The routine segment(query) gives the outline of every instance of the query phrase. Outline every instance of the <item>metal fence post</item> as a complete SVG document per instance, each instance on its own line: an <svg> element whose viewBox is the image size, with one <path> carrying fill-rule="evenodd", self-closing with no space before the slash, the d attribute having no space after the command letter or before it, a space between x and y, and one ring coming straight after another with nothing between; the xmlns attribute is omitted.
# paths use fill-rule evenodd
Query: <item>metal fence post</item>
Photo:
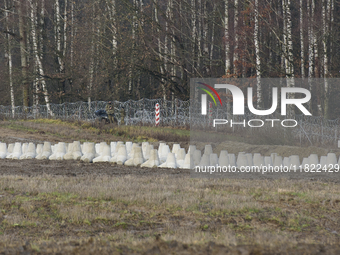
<svg viewBox="0 0 340 255"><path fill-rule="evenodd" d="M81 101L79 108L78 112L79 111L78 113L78 117L80 121L81 119L81 109L82 103Z"/></svg>
<svg viewBox="0 0 340 255"><path fill-rule="evenodd" d="M65 103L63 103L63 119L65 119L65 111L66 109L65 110L65 106L66 108Z"/></svg>
<svg viewBox="0 0 340 255"><path fill-rule="evenodd" d="M299 130L300 136L300 148L302 144L302 120L300 120L300 132Z"/></svg>
<svg viewBox="0 0 340 255"><path fill-rule="evenodd" d="M145 106L144 102L145 104L145 100L144 97L142 101L143 105L142 116L142 124L144 127L144 114Z"/></svg>
<svg viewBox="0 0 340 255"><path fill-rule="evenodd" d="M337 130L337 126L335 129L335 145L337 148L337 141L338 139L337 140L338 134L337 136L338 131Z"/></svg>
<svg viewBox="0 0 340 255"><path fill-rule="evenodd" d="M175 99L175 125L177 125L177 105L178 101L176 97Z"/></svg>

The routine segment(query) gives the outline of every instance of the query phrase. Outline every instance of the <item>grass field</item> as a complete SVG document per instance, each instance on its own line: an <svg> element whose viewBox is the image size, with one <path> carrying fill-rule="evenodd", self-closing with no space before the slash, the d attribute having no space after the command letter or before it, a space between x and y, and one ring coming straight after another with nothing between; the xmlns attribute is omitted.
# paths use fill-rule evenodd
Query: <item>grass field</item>
<svg viewBox="0 0 340 255"><path fill-rule="evenodd" d="M51 168L62 167L57 165L39 164L40 174L30 174L28 161L7 161L0 170L0 254L19 254L27 252L36 254L176 254L340 254L340 182L332 181L303 179L299 180L196 179L190 178L189 172L178 172L162 169L155 169L152 173L141 175L138 168L124 172L125 166L121 167L120 172L107 175L102 173L98 175L98 169L115 170L110 164L79 164L79 168L86 167L92 171L68 177L61 172L53 172ZM83 123L68 123L49 120L38 121L18 121L2 122L0 140L7 142L12 141L19 137L32 141L48 140L59 141L81 140L86 141L112 141L116 140L157 141L154 129L148 127L126 127L118 129L106 127L87 126ZM181 139L188 136L188 130L163 129L160 136ZM15 167L21 169L22 173L9 171ZM119 132L124 132L125 136L119 136ZM238 144L233 140L233 148ZM138 128L142 130L138 136Z"/></svg>
<svg viewBox="0 0 340 255"><path fill-rule="evenodd" d="M133 250L150 248L158 238L167 243L174 241L180 244L206 246L211 242L229 247L248 245L250 250L259 249L263 251L286 251L297 247L302 244L307 245L321 244L326 246L339 244L340 223L340 185L335 183L284 180L268 181L234 180L212 180L192 179L188 176L138 176L130 175L114 177L92 175L77 177L56 176L44 174L35 177L19 176L2 176L0 182L0 205L1 209L0 242L3 250L29 243L28 249L44 252L47 246L57 250L72 249L75 243L87 243L90 237L98 243L109 243L113 251L120 245Z"/></svg>
<svg viewBox="0 0 340 255"><path fill-rule="evenodd" d="M24 131L33 134L45 134L54 137L55 140L62 139L69 139L84 141L90 141L95 142L100 141L114 141L118 139L123 141L127 140L135 142L142 142L144 141L155 142L160 140L176 142L188 142L190 139L190 131L183 129L176 129L168 127L157 128L146 126L129 126L105 125L101 123L93 122L64 121L52 119L39 119L35 120L27 120L5 121L0 122L2 127L12 130L19 131Z"/></svg>

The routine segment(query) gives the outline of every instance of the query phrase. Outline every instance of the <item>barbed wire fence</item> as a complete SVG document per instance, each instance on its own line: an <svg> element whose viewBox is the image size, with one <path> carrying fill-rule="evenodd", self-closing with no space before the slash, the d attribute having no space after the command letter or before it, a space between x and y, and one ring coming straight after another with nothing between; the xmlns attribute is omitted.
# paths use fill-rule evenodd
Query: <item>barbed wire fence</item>
<svg viewBox="0 0 340 255"><path fill-rule="evenodd" d="M211 108L208 115L202 117L200 106L196 103L190 103L190 100L184 101L177 99L172 101L161 99L141 99L136 101L130 100L124 102L114 101L115 114L120 125L120 116L121 110L124 106L125 116L124 121L125 125L155 125L155 106L157 102L160 106L160 126L186 127L198 127L213 130L217 130L222 127L212 127L212 119L222 119L229 120L227 105ZM92 101L91 103L85 102L81 102L57 104L50 104L51 114L45 105L39 105L30 107L16 106L13 110L11 106L0 106L0 114L8 119L28 119L51 118L69 120L96 121L95 110L105 109L107 102L103 101ZM295 118L298 124L295 128L290 129L296 140L299 139L300 143L308 143L311 145L326 145L337 146L340 139L340 119L332 120L327 120L320 116L316 117L312 116L296 115ZM241 125L236 125L228 128L228 132L253 132L260 129L262 133L269 133L273 128L269 125L264 125L261 129L248 127L245 128ZM239 123L245 120L247 122L252 119L259 119L259 117L253 115L248 112L243 116L233 116L233 121ZM286 135L285 129L279 125L274 129L278 130L278 134ZM264 118L260 117L263 120L272 118L277 119L283 118L280 116L267 116Z"/></svg>
<svg viewBox="0 0 340 255"><path fill-rule="evenodd" d="M143 99L136 101L131 100L124 102L114 101L115 114L119 122L121 118L120 114L123 107L125 112L125 125L154 125L155 121L155 106L158 102L160 106L161 121L163 126L188 126L190 123L190 116L189 112L190 106L190 101L184 101L177 99L173 101L158 99ZM92 101L91 103L85 102L66 103L58 104L50 104L51 113L44 104L30 107L16 106L13 111L12 106L0 106L0 114L7 118L22 119L57 118L55 119L71 120L94 121L96 118L95 111L102 109L105 109L107 102L103 101Z"/></svg>

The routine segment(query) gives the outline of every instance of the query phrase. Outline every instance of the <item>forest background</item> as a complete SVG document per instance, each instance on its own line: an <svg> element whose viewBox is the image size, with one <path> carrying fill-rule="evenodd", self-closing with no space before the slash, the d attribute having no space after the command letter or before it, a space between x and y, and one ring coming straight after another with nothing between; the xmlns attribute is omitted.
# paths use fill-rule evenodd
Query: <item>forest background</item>
<svg viewBox="0 0 340 255"><path fill-rule="evenodd" d="M339 77L340 73L339 48L340 2L336 0L208 0L72 0L1 0L0 8L0 105L25 106L43 104L99 100L137 100L142 98L189 99L190 85L190 78L216 77L287 78L285 86L295 86L294 78L306 78L306 88L312 91L313 98L308 106L313 115L322 115L327 118L336 119L340 112L340 103L338 99L340 87L332 85L326 79ZM269 108L271 103L271 89L262 85L258 78L254 100L258 108ZM324 78L322 85L315 85L311 78Z"/></svg>

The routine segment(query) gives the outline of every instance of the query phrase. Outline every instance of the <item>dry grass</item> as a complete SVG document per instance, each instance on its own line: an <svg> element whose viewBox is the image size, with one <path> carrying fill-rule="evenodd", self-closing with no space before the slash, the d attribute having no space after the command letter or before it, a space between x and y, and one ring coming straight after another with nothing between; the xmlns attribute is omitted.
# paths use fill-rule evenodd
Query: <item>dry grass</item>
<svg viewBox="0 0 340 255"><path fill-rule="evenodd" d="M140 142L145 141L154 142L161 140L171 142L188 142L190 139L190 132L189 130L166 127L158 128L160 127L136 126L120 126L108 124L106 125L96 122L66 121L50 119L38 119L36 120L4 121L1 121L1 126L12 130L28 132L32 134L36 134L40 135L43 134L48 135L60 140L60 139L73 140L98 142L105 141L116 141L116 140Z"/></svg>
<svg viewBox="0 0 340 255"><path fill-rule="evenodd" d="M176 178L168 176L155 177L151 176L144 177L126 176L115 177L101 176L70 177L43 175L38 177L2 176L0 183L0 204L1 210L0 239L4 247L29 240L36 249L47 243L54 242L69 242L73 240L86 240L93 235L101 240L134 247L146 242L152 242L156 236L160 236L162 240L201 245L211 242L227 245L252 245L272 248L279 247L292 247L299 244L314 244L331 245L339 243L340 231L340 189L339 184L307 181L303 180L297 181L283 179L270 181L232 180L223 179L214 180L183 178Z"/></svg>

